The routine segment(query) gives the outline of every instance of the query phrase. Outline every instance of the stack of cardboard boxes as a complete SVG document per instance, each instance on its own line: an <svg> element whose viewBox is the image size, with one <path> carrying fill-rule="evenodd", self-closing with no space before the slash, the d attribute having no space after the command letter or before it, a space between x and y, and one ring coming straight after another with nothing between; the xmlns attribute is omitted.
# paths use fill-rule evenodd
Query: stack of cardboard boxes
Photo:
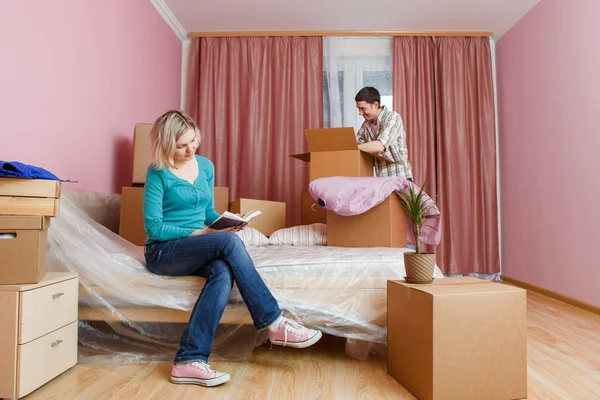
<svg viewBox="0 0 600 400"><path fill-rule="evenodd" d="M304 189L301 200L301 216L302 224L307 224L319 222L327 224L327 242L329 246L350 247L406 247L407 219L397 196L390 196L382 203L363 214L355 216L341 216L318 206L308 191ZM359 150L353 128L325 128L323 129L310 129L305 131L309 149L308 153L297 154L290 156L310 163L310 181L320 178L337 176L358 177L373 177L374 156L370 154Z"/></svg>
<svg viewBox="0 0 600 400"><path fill-rule="evenodd" d="M132 186L122 188L119 235L140 247L145 244L146 236L143 219L143 195L147 169L151 162L150 137L151 124L140 123L135 125L134 134ZM229 204L229 187L214 187L214 208L219 214L228 211L243 214L255 208L260 209L263 214L248 225L268 236L276 230L285 228L285 203L251 199L238 199Z"/></svg>
<svg viewBox="0 0 600 400"><path fill-rule="evenodd" d="M77 363L78 323L77 305L78 293L78 283L77 274L70 272L47 272L48 232L51 218L58 216L61 191L61 182L54 180L7 178L0 178L0 303L2 307L0 317L0 398L22 398L70 368Z"/></svg>
<svg viewBox="0 0 600 400"><path fill-rule="evenodd" d="M0 178L0 284L38 284L46 274L48 235L48 229L50 225L50 218L57 216L59 211L59 203L61 186L59 181L52 180L5 178Z"/></svg>
<svg viewBox="0 0 600 400"><path fill-rule="evenodd" d="M422 285L410 284L403 281L388 281L387 293L388 327L388 373L420 399L517 399L527 397L526 294L522 289L468 277L435 280L432 284ZM406 247L407 218L397 196L390 196L382 203L363 214L355 216L341 216L319 207L306 190L302 195L302 223L322 222L327 224L328 245L347 247ZM352 128L305 130L310 152L291 156L310 163L310 181L320 178L334 176L364 177L373 176L373 156L359 151Z"/></svg>

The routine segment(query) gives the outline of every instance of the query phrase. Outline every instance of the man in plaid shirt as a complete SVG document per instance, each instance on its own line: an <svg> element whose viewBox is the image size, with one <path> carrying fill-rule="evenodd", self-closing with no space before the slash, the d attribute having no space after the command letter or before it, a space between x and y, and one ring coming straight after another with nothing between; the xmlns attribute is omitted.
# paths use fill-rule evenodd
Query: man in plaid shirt
<svg viewBox="0 0 600 400"><path fill-rule="evenodd" d="M360 114L365 120L358 132L357 139L359 149L378 156L382 156L394 162L385 161L379 158L375 158L375 175L380 177L393 176L399 176L412 181L412 173L411 166L408 160L408 152L406 144L406 135L401 117L398 113L390 110L380 105L381 99L380 94L375 87L365 87L360 90L355 97L356 105Z"/></svg>

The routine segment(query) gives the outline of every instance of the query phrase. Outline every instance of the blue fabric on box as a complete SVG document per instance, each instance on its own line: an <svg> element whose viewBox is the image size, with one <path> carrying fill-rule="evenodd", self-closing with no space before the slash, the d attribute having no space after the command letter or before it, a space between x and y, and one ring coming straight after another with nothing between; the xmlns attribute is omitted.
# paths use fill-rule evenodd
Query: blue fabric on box
<svg viewBox="0 0 600 400"><path fill-rule="evenodd" d="M14 161L9 162L0 160L0 177L25 178L36 179L57 180L61 180L50 172L40 167L29 165Z"/></svg>

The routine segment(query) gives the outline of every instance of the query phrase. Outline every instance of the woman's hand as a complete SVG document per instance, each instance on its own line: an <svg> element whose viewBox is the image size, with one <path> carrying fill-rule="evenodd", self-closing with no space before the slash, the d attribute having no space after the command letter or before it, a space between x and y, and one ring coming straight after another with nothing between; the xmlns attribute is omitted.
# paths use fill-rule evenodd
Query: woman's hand
<svg viewBox="0 0 600 400"><path fill-rule="evenodd" d="M217 230L210 228L206 227L206 228L198 230L194 230L190 235L190 236L194 236L201 235L214 232L217 232Z"/></svg>
<svg viewBox="0 0 600 400"><path fill-rule="evenodd" d="M234 227L226 228L221 230L217 230L210 228L207 227L203 229L199 230L194 230L190 235L190 236L194 236L201 235L214 232L232 232L234 233L244 228L245 224L239 227Z"/></svg>
<svg viewBox="0 0 600 400"><path fill-rule="evenodd" d="M240 230L242 228L236 227L228 227L230 228L226 228L219 231L222 232L232 232L234 233Z"/></svg>

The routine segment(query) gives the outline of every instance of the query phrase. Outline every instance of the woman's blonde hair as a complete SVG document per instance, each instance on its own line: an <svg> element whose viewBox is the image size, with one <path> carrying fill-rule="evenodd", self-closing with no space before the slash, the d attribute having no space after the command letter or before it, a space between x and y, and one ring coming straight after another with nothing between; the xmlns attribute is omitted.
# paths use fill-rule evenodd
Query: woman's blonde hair
<svg viewBox="0 0 600 400"><path fill-rule="evenodd" d="M170 110L159 117L154 123L150 133L151 145L151 150L153 158L152 164L155 168L160 169L166 168L175 169L174 156L176 149L176 141L191 128L196 132L196 138L200 144L201 137L200 132L196 124L190 116L183 111L175 110Z"/></svg>

